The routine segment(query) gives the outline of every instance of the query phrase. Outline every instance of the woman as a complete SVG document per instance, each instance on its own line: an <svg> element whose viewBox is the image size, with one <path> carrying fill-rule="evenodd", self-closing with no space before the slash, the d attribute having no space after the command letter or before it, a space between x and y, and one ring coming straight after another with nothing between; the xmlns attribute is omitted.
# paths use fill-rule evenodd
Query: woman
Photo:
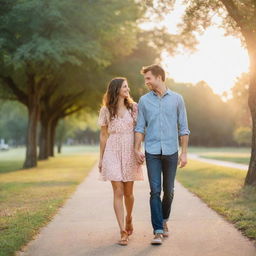
<svg viewBox="0 0 256 256"><path fill-rule="evenodd" d="M121 238L118 243L121 245L128 245L128 236L132 234L133 230L132 219L132 213L134 201L133 192L133 184L135 180L143 180L143 175L141 166L138 164L135 158L134 147L134 128L137 116L137 105L131 98L129 94L130 90L126 78L119 77L111 80L109 84L106 92L103 98L103 106L100 111L98 123L101 127L100 136L100 157L99 166L100 176L103 181L111 180L114 196L114 208L117 220L120 228ZM125 203L126 212L125 225L124 222L124 211L123 198Z"/></svg>

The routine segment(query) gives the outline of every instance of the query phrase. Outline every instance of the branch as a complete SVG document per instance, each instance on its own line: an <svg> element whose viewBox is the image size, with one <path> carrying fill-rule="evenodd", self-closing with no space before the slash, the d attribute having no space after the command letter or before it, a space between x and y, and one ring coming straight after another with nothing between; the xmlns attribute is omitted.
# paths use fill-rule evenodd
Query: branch
<svg viewBox="0 0 256 256"><path fill-rule="evenodd" d="M254 57L256 53L255 44L256 36L254 31L252 30L250 26L246 26L249 24L248 21L249 20L244 19L242 15L239 14L239 11L237 7L235 6L234 1L230 0L221 0L221 1L225 6L229 14L235 21L240 28L241 30L241 32L245 40L247 47L249 55L254 55Z"/></svg>
<svg viewBox="0 0 256 256"><path fill-rule="evenodd" d="M58 89L59 85L55 83L49 83L51 84L47 84L45 90L44 88L44 92L41 98L42 105L44 106L47 112L51 111L49 105L51 96L54 94L57 89Z"/></svg>
<svg viewBox="0 0 256 256"><path fill-rule="evenodd" d="M87 105L85 104L83 105L82 105L71 111L65 113L62 117L65 117L73 114L79 111Z"/></svg>
<svg viewBox="0 0 256 256"><path fill-rule="evenodd" d="M21 102L26 105L28 105L28 100L27 96L23 91L19 89L13 81L12 78L8 77L1 77L1 78L10 89L20 102Z"/></svg>
<svg viewBox="0 0 256 256"><path fill-rule="evenodd" d="M56 116L55 116L53 120L58 120L70 115L74 114L74 113L79 111L87 105L85 104L83 105L82 105L71 111L67 112L64 112L69 108L67 108L60 113ZM70 108L72 106L71 104Z"/></svg>
<svg viewBox="0 0 256 256"><path fill-rule="evenodd" d="M85 89L84 89L82 90L76 94L73 95L63 96L56 100L56 103L58 104L52 104L56 106L54 106L54 110L56 110L58 112L62 112L66 110L66 109L71 107L80 96L81 98L81 93L82 95L85 91Z"/></svg>
<svg viewBox="0 0 256 256"><path fill-rule="evenodd" d="M242 17L239 13L239 11L237 7L232 0L221 0L221 1L225 7L228 13L234 20L240 28L241 30L244 29L243 20L243 15Z"/></svg>

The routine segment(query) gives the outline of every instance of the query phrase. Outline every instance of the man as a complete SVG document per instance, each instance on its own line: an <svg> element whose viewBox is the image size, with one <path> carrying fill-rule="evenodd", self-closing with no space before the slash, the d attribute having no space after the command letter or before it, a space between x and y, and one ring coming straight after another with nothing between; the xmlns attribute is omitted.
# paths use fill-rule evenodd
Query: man
<svg viewBox="0 0 256 256"><path fill-rule="evenodd" d="M186 111L183 97L179 94L172 91L165 86L165 71L158 65L152 65L142 68L141 72L144 76L145 83L151 91L141 97L138 104L138 115L137 124L135 130L135 154L137 160L141 165L146 157L146 163L150 187L150 198L151 220L153 228L154 237L150 244L162 244L163 237L168 237L168 229L167 222L169 218L174 194L174 182L176 174L177 164L181 168L185 166L187 162L187 158L188 136L190 132L188 128ZM145 135L145 155L139 150ZM163 174L163 198L161 201L161 178ZM181 145L181 153L178 158L179 137Z"/></svg>

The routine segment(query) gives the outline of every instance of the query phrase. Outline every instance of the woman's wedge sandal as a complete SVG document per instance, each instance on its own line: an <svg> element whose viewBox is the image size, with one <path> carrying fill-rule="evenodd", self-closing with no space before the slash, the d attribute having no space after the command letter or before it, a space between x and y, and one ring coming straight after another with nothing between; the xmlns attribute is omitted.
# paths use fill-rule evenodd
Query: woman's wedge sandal
<svg viewBox="0 0 256 256"><path fill-rule="evenodd" d="M129 240L127 231L125 230L124 230L120 232L121 234L121 238L118 242L118 244L124 246L128 245L128 240Z"/></svg>

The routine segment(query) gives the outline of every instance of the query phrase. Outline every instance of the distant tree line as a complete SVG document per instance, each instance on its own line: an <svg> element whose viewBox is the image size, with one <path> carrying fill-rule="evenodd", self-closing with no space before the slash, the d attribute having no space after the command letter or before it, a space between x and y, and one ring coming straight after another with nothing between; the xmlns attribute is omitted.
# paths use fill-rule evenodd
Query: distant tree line
<svg viewBox="0 0 256 256"><path fill-rule="evenodd" d="M248 133L251 130L247 128L250 124L250 114L244 101L247 99L241 95L246 92L247 88L246 80L242 79L247 75L244 73L232 89L233 97L225 102L220 95L216 95L208 85L203 81L196 84L180 83L176 83L173 79L168 79L166 83L170 89L183 95L187 107L189 127L191 131L190 140L190 145L197 146L249 146L250 140ZM94 122L94 127L84 127L75 123L74 119L61 122L58 128L56 142L59 148L68 138L72 138L74 143L79 144L93 144L98 143L99 137L99 129L97 126L97 112L99 109L101 97L95 105L95 116L91 123ZM25 134L26 128L25 108L20 108L17 103L7 103L0 111L3 118L0 124L0 132L6 139L15 138L16 134ZM143 81L142 77L139 73L139 66L136 66L131 74L128 73L133 66L128 64L128 66L122 65L117 66L123 67L123 71L119 70L116 72L123 76L127 76L132 88L131 93L137 102L141 95L147 92L147 88L143 85ZM78 120L83 120L83 112L75 118ZM6 128L12 126L13 122L18 123L10 129ZM126 63L130 59L126 56ZM9 108L11 112L5 111ZM24 141L24 136L20 136L22 137Z"/></svg>

